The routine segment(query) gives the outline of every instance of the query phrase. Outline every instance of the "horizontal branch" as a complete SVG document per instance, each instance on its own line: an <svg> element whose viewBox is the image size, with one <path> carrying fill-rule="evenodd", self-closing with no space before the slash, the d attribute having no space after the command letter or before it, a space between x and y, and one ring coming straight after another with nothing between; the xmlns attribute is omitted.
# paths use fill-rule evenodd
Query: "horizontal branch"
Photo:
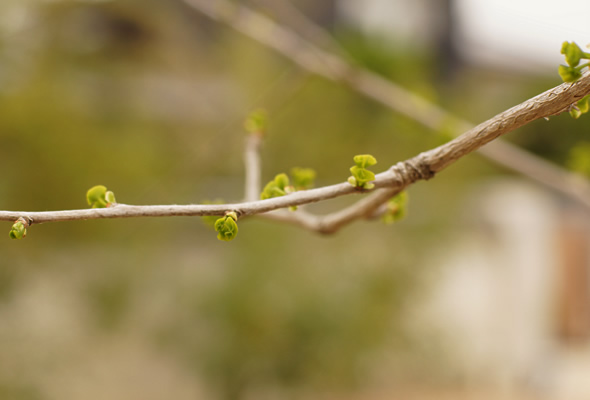
<svg viewBox="0 0 590 400"><path fill-rule="evenodd" d="M579 81L573 84L562 84L493 117L468 131L454 140L399 163L376 175L375 188L369 196L356 205L313 221L308 215L296 218L291 222L312 227L319 232L332 232L347 223L361 216L368 217L371 212L390 197L416 181L429 179L461 158L485 145L496 138L535 120L553 115L566 109L574 102L590 93L590 73L586 73ZM25 218L33 224L59 221L115 218L224 215L228 211L235 211L239 217L254 215L292 206L297 206L321 201L341 196L368 192L354 187L346 182L324 187L296 192L284 196L270 199L231 204L213 205L132 205L118 204L110 208L35 212L0 211L0 220L14 221L21 217ZM585 192L585 204L590 206L590 194Z"/></svg>
<svg viewBox="0 0 590 400"><path fill-rule="evenodd" d="M183 0L191 7L217 21L224 23L249 37L278 52L306 70L330 80L343 83L359 93L436 131L453 126L458 133L468 131L473 125L438 106L385 78L365 69L352 65L337 54L323 49L290 29L280 25L264 15L253 10L242 4L237 5L225 0ZM587 196L590 191L590 183L581 177L509 143L497 141L482 150L481 154L497 164L515 171L588 206ZM562 112L570 107L579 98L577 94L564 103L560 103L549 116ZM587 73L582 80L588 81ZM308 26L313 21L306 21Z"/></svg>

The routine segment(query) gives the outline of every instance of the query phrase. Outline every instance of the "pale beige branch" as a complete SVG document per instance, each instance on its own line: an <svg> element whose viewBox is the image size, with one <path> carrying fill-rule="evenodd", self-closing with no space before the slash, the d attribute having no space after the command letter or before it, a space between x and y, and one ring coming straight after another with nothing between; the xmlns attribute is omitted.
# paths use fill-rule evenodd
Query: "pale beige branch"
<svg viewBox="0 0 590 400"><path fill-rule="evenodd" d="M235 5L225 0L183 0L190 6L213 19L223 23L275 50L306 70L331 80L344 83L358 92L436 131L452 127L458 133L474 128L472 124L455 116L438 106L386 79L369 71L352 65L337 55L323 49L291 30L280 25L269 18L243 5ZM587 205L587 196L590 191L590 182L556 165L508 143L497 141L482 149L481 154L498 164L517 172ZM552 115L557 114L569 108L579 97L572 96L569 103L560 104ZM301 20L305 16L301 14L296 17ZM314 22L306 21L308 27ZM316 35L319 30L315 29Z"/></svg>
<svg viewBox="0 0 590 400"><path fill-rule="evenodd" d="M330 233L359 218L371 217L374 211L390 197L418 180L427 180L461 158L503 135L537 119L544 118L567 109L572 103L590 93L590 73L586 73L579 81L573 84L562 84L497 115L489 120L478 125L452 141L396 164L384 172L377 174L374 182L376 187L370 195L350 207L325 216L315 216L304 214L294 217L287 217L283 214L277 214L272 218L281 219L320 232ZM297 206L321 201L341 196L364 192L345 182L338 184L296 192L280 197L270 199L231 204L215 205L174 205L136 206L119 204L111 208L39 212L0 211L0 220L14 221L21 217L27 219L31 224L58 221L109 218L189 216L224 215L226 211L235 211L240 217L259 214L292 206ZM590 208L590 192L580 192L579 199Z"/></svg>
<svg viewBox="0 0 590 400"><path fill-rule="evenodd" d="M262 134L248 134L245 140L244 153L245 181L245 201L254 201L260 198L261 187L261 164L259 151L262 141Z"/></svg>
<svg viewBox="0 0 590 400"><path fill-rule="evenodd" d="M345 53L341 47L331 34L322 27L318 25L308 17L296 6L290 0L251 0L260 7L264 7L265 10L270 10L279 21L288 22L292 29L296 30L298 33L317 46L330 49L341 54Z"/></svg>

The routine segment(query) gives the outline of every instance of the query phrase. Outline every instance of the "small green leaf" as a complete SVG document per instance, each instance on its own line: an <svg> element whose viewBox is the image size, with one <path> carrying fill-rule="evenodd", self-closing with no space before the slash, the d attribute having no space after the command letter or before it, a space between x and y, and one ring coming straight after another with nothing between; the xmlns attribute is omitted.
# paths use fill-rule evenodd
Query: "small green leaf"
<svg viewBox="0 0 590 400"><path fill-rule="evenodd" d="M570 67L574 67L578 65L580 61L584 54L584 53L580 48L575 42L569 42L565 41L562 45L561 54L564 54L566 61Z"/></svg>
<svg viewBox="0 0 590 400"><path fill-rule="evenodd" d="M278 187L283 190L285 190L288 185L289 187L289 177L284 173L282 173L275 176L274 181L277 186Z"/></svg>
<svg viewBox="0 0 590 400"><path fill-rule="evenodd" d="M26 235L27 231L24 223L18 220L13 225L9 233L9 237L12 239L23 239Z"/></svg>
<svg viewBox="0 0 590 400"><path fill-rule="evenodd" d="M87 201L89 205L93 208L102 208L106 207L106 194L107 190L105 186L101 185L98 185L93 187L87 191Z"/></svg>
<svg viewBox="0 0 590 400"><path fill-rule="evenodd" d="M230 241L234 239L237 235L238 231L237 220L237 215L235 212L231 212L216 221L214 226L217 233L217 239L224 241Z"/></svg>
<svg viewBox="0 0 590 400"><path fill-rule="evenodd" d="M363 184L371 181L375 179L375 174L371 171L364 168L361 168L357 166L354 166L349 169L358 183L362 185Z"/></svg>
<svg viewBox="0 0 590 400"><path fill-rule="evenodd" d="M582 75L581 71L578 68L574 67L569 67L564 65L560 65L558 68L558 72L563 81L567 83L571 83L577 81Z"/></svg>
<svg viewBox="0 0 590 400"><path fill-rule="evenodd" d="M587 95L579 101L577 102L577 106L582 114L587 113L590 109L590 95Z"/></svg>
<svg viewBox="0 0 590 400"><path fill-rule="evenodd" d="M578 119L582 114L582 113L578 108L572 107L569 111L570 116L574 118L574 119Z"/></svg>
<svg viewBox="0 0 590 400"><path fill-rule="evenodd" d="M264 109L259 109L252 112L247 118L244 123L244 127L247 132L251 134L258 134L262 135L266 132L268 123L267 122L267 113Z"/></svg>
<svg viewBox="0 0 590 400"><path fill-rule="evenodd" d="M107 191L105 195L105 197L107 204L116 203L115 197L113 192L111 191Z"/></svg>
<svg viewBox="0 0 590 400"><path fill-rule="evenodd" d="M369 167L376 164L377 160L371 155L366 154L364 155L357 155L354 157L354 161L357 166L361 168L364 168Z"/></svg>
<svg viewBox="0 0 590 400"><path fill-rule="evenodd" d="M276 175L274 179L265 185L260 197L262 200L286 195L288 193L292 192L292 187L289 186L289 179L287 175L283 173Z"/></svg>

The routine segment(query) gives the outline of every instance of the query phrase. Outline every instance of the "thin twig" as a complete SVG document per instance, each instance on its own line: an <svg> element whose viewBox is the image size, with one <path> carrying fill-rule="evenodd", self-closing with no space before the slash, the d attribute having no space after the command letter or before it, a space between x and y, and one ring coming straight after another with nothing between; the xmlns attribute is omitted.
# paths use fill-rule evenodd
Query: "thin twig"
<svg viewBox="0 0 590 400"><path fill-rule="evenodd" d="M235 5L225 0L183 0L190 6L213 19L224 23L280 53L306 70L331 80L344 83L358 92L436 131L453 126L458 134L473 128L473 124L459 118L419 96L386 79L367 70L353 66L337 55L322 49L291 30L280 25L263 15L243 5ZM497 141L482 149L481 154L498 164L515 171L587 205L586 197L590 190L590 182L562 168L528 152L508 143ZM574 103L569 103L555 113L563 111Z"/></svg>
<svg viewBox="0 0 590 400"><path fill-rule="evenodd" d="M259 152L262 140L262 134L248 134L245 141L244 152L245 180L245 201L254 201L259 198L261 190L261 165Z"/></svg>
<svg viewBox="0 0 590 400"><path fill-rule="evenodd" d="M418 180L427 180L461 158L502 135L537 119L544 118L566 110L571 104L590 93L590 73L586 73L580 80L573 84L562 84L497 115L489 120L478 125L454 140L402 162L397 163L386 171L376 175L375 184L376 188L371 195L348 208L323 217L314 217L306 215L288 221L321 232L333 232L348 223L358 218L371 216L371 212L390 197ZM345 182L319 188L295 192L284 196L270 199L223 205L174 205L136 206L119 204L111 208L38 212L0 211L0 220L14 221L20 218L27 218L32 224L57 221L111 218L189 216L224 215L226 211L234 211L240 216L255 215L283 208L311 203L346 195L363 192ZM590 190L580 195L579 200L590 208Z"/></svg>
<svg viewBox="0 0 590 400"><path fill-rule="evenodd" d="M252 0L258 5L270 10L274 13L278 20L282 20L282 22L288 22L292 29L296 31L318 47L329 49L344 55L348 56L331 34L325 29L313 21L303 12L289 0Z"/></svg>

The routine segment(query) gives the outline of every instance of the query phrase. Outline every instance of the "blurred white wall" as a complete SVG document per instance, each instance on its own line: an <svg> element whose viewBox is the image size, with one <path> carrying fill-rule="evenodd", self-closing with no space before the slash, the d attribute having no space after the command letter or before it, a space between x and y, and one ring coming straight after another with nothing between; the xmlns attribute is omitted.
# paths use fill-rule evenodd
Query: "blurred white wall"
<svg viewBox="0 0 590 400"><path fill-rule="evenodd" d="M478 190L466 207L466 216L459 236L445 239L440 251L433 256L432 294L420 308L422 328L440 333L441 345L450 348L452 373L468 384L487 385L508 391L526 389L553 399L581 400L590 398L590 348L584 340L574 346L561 340L558 335L556 313L559 302L560 271L562 260L562 249L558 240L563 222L563 213L558 203L544 191L524 181L518 180L488 184Z"/></svg>
<svg viewBox="0 0 590 400"><path fill-rule="evenodd" d="M568 0L564 1L544 0L523 0L519 1L507 0L454 0L452 17L454 26L454 39L456 47L464 59L470 62L492 67L514 68L526 72L533 72L546 74L549 68L554 68L564 61L560 51L562 41L576 41L579 45L584 46L590 43L590 25L587 20L590 13L590 2L586 0ZM436 44L441 27L440 2L435 0L339 0L339 10L344 19L356 24L365 32L390 37L396 43Z"/></svg>

